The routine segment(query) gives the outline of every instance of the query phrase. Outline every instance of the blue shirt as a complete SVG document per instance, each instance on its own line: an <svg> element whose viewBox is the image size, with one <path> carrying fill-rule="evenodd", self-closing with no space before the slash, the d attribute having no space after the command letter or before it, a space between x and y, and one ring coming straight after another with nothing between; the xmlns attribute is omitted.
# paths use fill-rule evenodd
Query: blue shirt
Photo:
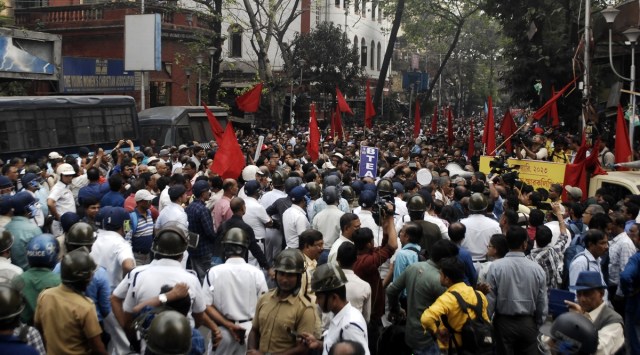
<svg viewBox="0 0 640 355"><path fill-rule="evenodd" d="M92 182L87 185L81 188L78 193L78 201L81 206L84 200L90 197L95 197L99 202L108 191L109 193L109 185L106 183L101 184L97 182Z"/></svg>
<svg viewBox="0 0 640 355"><path fill-rule="evenodd" d="M199 234L200 238L197 246L195 249L189 248L190 255L197 256L205 256L213 254L213 247L216 236L213 226L213 222L212 215L202 200L196 199L186 207L185 212L187 215L189 227L188 226L189 231Z"/></svg>
<svg viewBox="0 0 640 355"><path fill-rule="evenodd" d="M110 191L104 195L100 201L101 208L102 207L108 206L115 207L123 207L124 205L125 199L120 192Z"/></svg>
<svg viewBox="0 0 640 355"><path fill-rule="evenodd" d="M0 335L0 348L2 354L23 355L39 355L39 353L32 347L21 341L18 337L11 335Z"/></svg>
<svg viewBox="0 0 640 355"><path fill-rule="evenodd" d="M467 249L463 247L459 247L458 259L463 262L464 266L465 275L464 276L464 282L469 286L474 287L477 283L478 275L473 263L473 261L470 253Z"/></svg>
<svg viewBox="0 0 640 355"><path fill-rule="evenodd" d="M111 305L110 301L111 289L108 276L106 269L100 266L96 270L91 281L88 286L85 292L85 296L86 296L93 300L96 308L98 319L101 322L111 311ZM60 274L62 264L58 263L53 270L54 273Z"/></svg>
<svg viewBox="0 0 640 355"><path fill-rule="evenodd" d="M11 262L15 265L20 267L26 271L29 267L29 266L26 254L27 243L35 236L42 234L41 229L29 218L22 216L13 216L10 222L6 225L5 229L13 234L14 242L11 248Z"/></svg>
<svg viewBox="0 0 640 355"><path fill-rule="evenodd" d="M408 243L403 246L401 250L397 252L395 263L394 261L393 279L396 280L408 266L419 261L419 253L421 249L420 245L413 243ZM411 249L415 249L419 252L417 252Z"/></svg>

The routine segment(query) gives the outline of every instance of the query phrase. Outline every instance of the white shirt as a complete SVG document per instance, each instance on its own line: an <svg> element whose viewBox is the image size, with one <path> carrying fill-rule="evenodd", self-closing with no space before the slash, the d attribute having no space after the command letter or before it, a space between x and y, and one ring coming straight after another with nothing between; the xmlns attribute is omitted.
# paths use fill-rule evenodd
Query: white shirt
<svg viewBox="0 0 640 355"><path fill-rule="evenodd" d="M161 212L167 205L171 203L171 202L170 198L168 194L169 187L168 184L162 192L161 192L159 200L158 211Z"/></svg>
<svg viewBox="0 0 640 355"><path fill-rule="evenodd" d="M212 305L226 318L234 321L249 320L253 318L255 313L255 308L259 297L268 291L264 273L256 267L245 262L243 258L232 257L226 260L225 263L212 267L208 272L203 282L203 290L205 297L205 301L207 305Z"/></svg>
<svg viewBox="0 0 640 355"><path fill-rule="evenodd" d="M71 183L69 187L75 199L77 200L78 194L80 189L86 186L90 183L86 174L84 174L73 178Z"/></svg>
<svg viewBox="0 0 640 355"><path fill-rule="evenodd" d="M380 246L383 235L383 231L381 227L376 223L373 217L372 212L368 210L364 210L360 209L357 213L353 212L359 217L361 224L361 228L368 228L372 230L374 237L374 246Z"/></svg>
<svg viewBox="0 0 640 355"><path fill-rule="evenodd" d="M294 204L283 213L283 220L282 222L285 239L287 247L297 249L299 246L299 235L306 230L310 228L310 224L308 220L305 211L299 206Z"/></svg>
<svg viewBox="0 0 640 355"><path fill-rule="evenodd" d="M426 211L423 219L428 222L430 222L437 225L440 230L443 239L447 239L448 240L450 239L448 233L448 228L443 221L443 220L435 216L432 216L427 212Z"/></svg>
<svg viewBox="0 0 640 355"><path fill-rule="evenodd" d="M273 190L268 192L263 195L259 201L262 206L266 209L270 207L275 201L283 197L287 197L287 195L284 191L275 189Z"/></svg>
<svg viewBox="0 0 640 355"><path fill-rule="evenodd" d="M337 257L337 253L340 246L345 242L354 244L352 243L354 242L350 240L342 235L340 235L340 236L333 244L328 255L328 261L326 262L333 263L338 266Z"/></svg>
<svg viewBox="0 0 640 355"><path fill-rule="evenodd" d="M116 287L121 281L123 277L123 273L122 264L129 259L135 264L135 260L133 254L131 246L119 233L100 229L97 234L97 238L91 249L90 255L98 265L104 267L107 271L112 289Z"/></svg>
<svg viewBox="0 0 640 355"><path fill-rule="evenodd" d="M363 316L360 312L348 303L332 318L328 330L324 333L323 350L323 355L328 355L330 349L333 344L342 340L349 340L357 342L363 346L366 355L370 354L368 347L368 341L367 326Z"/></svg>
<svg viewBox="0 0 640 355"><path fill-rule="evenodd" d="M403 215L408 215L408 209L405 201L398 197L395 197L395 213L400 217L405 216Z"/></svg>
<svg viewBox="0 0 640 355"><path fill-rule="evenodd" d="M541 147L535 154L536 158L534 159L539 160L546 160L548 156L548 151L545 147ZM521 154L525 159L529 159L531 158L527 156L527 153L525 149L521 149L520 155Z"/></svg>
<svg viewBox="0 0 640 355"><path fill-rule="evenodd" d="M56 209L60 216L67 212L71 212L76 213L76 207L75 200L73 194L68 185L66 185L59 180L52 188L48 198L55 201Z"/></svg>
<svg viewBox="0 0 640 355"><path fill-rule="evenodd" d="M555 245L557 242L560 236L560 229L559 222L557 221L553 221L543 224L546 226L551 230L552 234L552 239L549 245ZM565 245L565 248L562 249L563 253L570 244L570 239ZM534 247L537 248L537 244L535 244Z"/></svg>
<svg viewBox="0 0 640 355"><path fill-rule="evenodd" d="M633 242L627 234L626 232L622 232L612 239L609 243L609 278L610 284L618 285L620 280L620 274L624 269L628 262L629 258L636 253L636 248ZM616 294L620 296L623 296L622 290L618 286Z"/></svg>
<svg viewBox="0 0 640 355"><path fill-rule="evenodd" d="M586 249L582 252L577 254L574 258L570 265L569 274L569 286L575 286L579 275L583 271L596 271L600 274L601 278L602 285L606 285L601 269L601 259L599 258L596 259L589 251L590 250ZM605 287L604 302L608 304L608 291ZM575 291L571 291L575 293Z"/></svg>
<svg viewBox="0 0 640 355"><path fill-rule="evenodd" d="M255 238L259 240L265 238L266 234L266 229L265 224L272 220L267 213L265 208L253 197L244 197L243 200L245 201L246 211L242 218L244 222L251 226L255 234Z"/></svg>
<svg viewBox="0 0 640 355"><path fill-rule="evenodd" d="M23 272L22 268L11 263L10 259L0 256L0 282L11 282L15 276L21 275Z"/></svg>
<svg viewBox="0 0 640 355"><path fill-rule="evenodd" d="M341 233L339 220L344 213L335 205L329 205L315 216L312 224L312 228L321 232L323 236L324 245L324 249L330 249L334 242L337 240Z"/></svg>
<svg viewBox="0 0 640 355"><path fill-rule="evenodd" d="M166 224L170 222L175 222L183 229L188 232L188 218L186 213L183 207L173 202L171 202L160 212L155 225L156 230L160 229Z"/></svg>
<svg viewBox="0 0 640 355"><path fill-rule="evenodd" d="M606 355L615 354L624 344L625 339L623 335L624 334L622 324L618 323L610 324L598 330L598 345L596 355ZM596 320L604 307L608 307L604 301L602 304L590 312L588 312L588 317L592 322Z"/></svg>
<svg viewBox="0 0 640 355"><path fill-rule="evenodd" d="M466 248L471 254L473 262L486 260L487 247L489 243L490 239L493 234L500 234L501 230L498 222L485 216L478 214L473 214L468 217L461 220L460 222L465 225L466 229L465 237L462 242L462 246Z"/></svg>
<svg viewBox="0 0 640 355"><path fill-rule="evenodd" d="M347 279L346 288L346 293L347 299L352 306L361 312L366 322L369 322L371 311L371 287L369 283L359 278L351 269L342 269Z"/></svg>

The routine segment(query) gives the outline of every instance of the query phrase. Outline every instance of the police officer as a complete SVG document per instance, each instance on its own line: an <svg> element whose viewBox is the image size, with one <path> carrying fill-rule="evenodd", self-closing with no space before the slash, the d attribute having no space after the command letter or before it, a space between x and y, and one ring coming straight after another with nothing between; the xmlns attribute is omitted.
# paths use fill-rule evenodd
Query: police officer
<svg viewBox="0 0 640 355"><path fill-rule="evenodd" d="M23 273L23 269L11 263L11 250L14 240L12 233L8 231L3 230L0 235L0 281L5 282L11 281L14 277Z"/></svg>
<svg viewBox="0 0 640 355"><path fill-rule="evenodd" d="M306 346L298 341L298 336L304 332L317 336L319 331L316 327L316 313L315 308L310 299L304 292L300 293L302 274L304 270L304 258L300 250L290 248L282 251L275 257L276 282L277 288L261 296L258 301L248 342L248 350L247 354L252 355L264 353L277 353L287 351L297 354L306 352Z"/></svg>
<svg viewBox="0 0 640 355"><path fill-rule="evenodd" d="M364 348L366 354L369 354L368 345L367 324L361 312L355 308L347 301L346 292L346 287L347 279L340 267L333 263L326 263L318 267L312 275L311 286L316 296L316 302L325 313L332 312L334 317L330 324L328 329L324 334L324 340L318 340L311 334L303 333L304 343L311 349L323 349L323 354L328 354L333 344L345 340L351 340L360 343Z"/></svg>
<svg viewBox="0 0 640 355"><path fill-rule="evenodd" d="M21 337L13 335L16 328L20 326L20 315L25 307L22 296L16 288L7 283L0 283L0 347L3 353L10 354L39 355L39 353L34 347L26 343Z"/></svg>
<svg viewBox="0 0 640 355"><path fill-rule="evenodd" d="M177 224L165 224L164 228L156 232L151 248L152 253L154 253L154 263L140 266L131 271L113 291L112 302L113 311L117 316L120 324L127 333L130 341L135 339L134 334L131 332L135 306L149 299L156 298L164 305L167 301L166 295L160 292L164 285L173 286L180 282L188 284L191 301L191 313L197 325L203 325L210 329L215 335L215 346L220 340L221 336L218 327L205 315L206 305L201 285L197 276L194 272L186 270L181 266L181 262L188 245L188 236L182 227Z"/></svg>
<svg viewBox="0 0 640 355"><path fill-rule="evenodd" d="M168 355L181 355L188 354L191 349L192 330L188 319L183 315L175 311L168 310L160 313L153 319L145 335L146 345L145 355L163 354Z"/></svg>
<svg viewBox="0 0 640 355"><path fill-rule="evenodd" d="M12 263L20 267L24 270L28 269L28 262L26 256L26 247L30 239L42 233L41 229L32 221L33 213L36 209L35 205L36 199L28 191L22 191L12 197L13 216L10 222L6 225L5 229L13 234L14 240L11 250Z"/></svg>
<svg viewBox="0 0 640 355"><path fill-rule="evenodd" d="M246 233L241 228L230 228L223 237L222 243L224 250L225 263L215 266L208 271L204 281L203 287L208 308L208 313L220 326L222 333L222 341L215 351L221 354L246 354L247 348L246 343L255 311L255 306L260 296L268 291L264 274L256 267L247 263L245 259L249 243Z"/></svg>

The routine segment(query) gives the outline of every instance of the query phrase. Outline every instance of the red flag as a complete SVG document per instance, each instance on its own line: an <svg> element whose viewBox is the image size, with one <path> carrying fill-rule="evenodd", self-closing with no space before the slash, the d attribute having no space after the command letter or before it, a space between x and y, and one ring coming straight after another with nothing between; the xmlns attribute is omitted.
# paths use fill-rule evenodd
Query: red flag
<svg viewBox="0 0 640 355"><path fill-rule="evenodd" d="M629 142L628 128L624 118L622 107L618 104L617 117L616 128L615 151L615 162L618 163L631 162L632 153ZM618 168L618 170L629 170L626 168ZM594 149L600 148L594 146Z"/></svg>
<svg viewBox="0 0 640 355"><path fill-rule="evenodd" d="M550 115L552 119L551 126L554 127L559 127L560 125L558 111L557 105L557 101L554 101L551 106L550 111ZM555 89L552 85L552 96L555 96Z"/></svg>
<svg viewBox="0 0 640 355"><path fill-rule="evenodd" d="M262 83L259 83L250 90L245 93L239 97L236 98L236 103L238 108L243 111L251 113L257 111L260 104L261 93L263 85Z"/></svg>
<svg viewBox="0 0 640 355"><path fill-rule="evenodd" d="M420 115L421 117L420 108L420 103L417 99L415 103L414 121L414 125L413 134L414 138L417 138L419 136L420 132L421 120Z"/></svg>
<svg viewBox="0 0 640 355"><path fill-rule="evenodd" d="M538 120L547 115L547 114L551 108L552 104L558 100L570 86L574 84L578 77L576 77L558 92L555 93L550 100L549 100L540 108L533 114L533 119Z"/></svg>
<svg viewBox="0 0 640 355"><path fill-rule="evenodd" d="M309 134L309 138L307 144L307 151L310 156L312 161L316 161L319 157L320 132L319 132L314 103L312 103L310 109L310 115Z"/></svg>
<svg viewBox="0 0 640 355"><path fill-rule="evenodd" d="M434 110L433 117L432 115L431 130L431 134L434 135L437 133L437 129L438 113L438 105L435 105Z"/></svg>
<svg viewBox="0 0 640 355"><path fill-rule="evenodd" d="M215 155L213 162L211 166L211 171L218 174L224 179L230 178L237 179L240 175L245 166L245 161L243 153L235 135L235 134L231 121L229 121L225 130L222 142L219 146L219 148Z"/></svg>
<svg viewBox="0 0 640 355"><path fill-rule="evenodd" d="M590 155L585 160L585 167L589 169L593 169L592 175L607 175L607 172L602 168L600 164L598 151L599 149L600 139L598 138L592 147L592 151Z"/></svg>
<svg viewBox="0 0 640 355"><path fill-rule="evenodd" d="M511 138L510 138L517 129L516 125L510 112L510 109L507 109L504 116L500 126L499 131L503 137L506 141L505 145L508 152L511 153L512 151Z"/></svg>
<svg viewBox="0 0 640 355"><path fill-rule="evenodd" d="M349 113L347 114L353 115L353 113L351 109L345 99L338 87L336 85L336 91L337 101L340 112Z"/></svg>
<svg viewBox="0 0 640 355"><path fill-rule="evenodd" d="M336 122L335 112L331 114L330 127L330 131L332 138L335 137L336 137L336 133L335 120ZM337 112L337 109L336 110Z"/></svg>
<svg viewBox="0 0 640 355"><path fill-rule="evenodd" d="M583 195L582 199L583 201L587 199L587 180L588 176L587 171L588 168L593 168L592 175L605 175L608 173L601 168L598 158L598 152L599 140L596 141L589 157L586 157L586 140L583 141L577 153L573 164L567 164L565 170L564 186L568 185L578 187L583 191ZM566 189L563 192L563 200L566 200Z"/></svg>
<svg viewBox="0 0 640 355"><path fill-rule="evenodd" d="M367 81L366 91L365 108L365 126L368 128L372 128L373 124L373 118L376 114L373 104L370 91L369 82Z"/></svg>
<svg viewBox="0 0 640 355"><path fill-rule="evenodd" d="M475 144L474 129L474 124L473 120L471 120L471 124L470 131L469 141L467 153L467 156L469 159L474 155L475 151L475 147L474 142Z"/></svg>
<svg viewBox="0 0 640 355"><path fill-rule="evenodd" d="M452 109L449 107L446 109L448 110L447 115L448 137L447 135L448 146L449 144L450 148L453 144L454 139L453 128L453 118Z"/></svg>
<svg viewBox="0 0 640 355"><path fill-rule="evenodd" d="M337 137L340 139L344 139L344 133L343 126L341 118L341 114L340 110L338 106L336 106L336 110L332 118L332 135L334 138Z"/></svg>
<svg viewBox="0 0 640 355"><path fill-rule="evenodd" d="M495 129L494 112L493 114L492 99L490 95L488 98L488 109L487 120L485 130L487 134L486 141L486 151L488 155L494 155L496 150Z"/></svg>
<svg viewBox="0 0 640 355"><path fill-rule="evenodd" d="M203 105L208 118L209 123L213 133L215 140L218 144L219 146L222 142L222 139L224 132L223 128L222 128L217 119L207 106L203 100L202 105Z"/></svg>

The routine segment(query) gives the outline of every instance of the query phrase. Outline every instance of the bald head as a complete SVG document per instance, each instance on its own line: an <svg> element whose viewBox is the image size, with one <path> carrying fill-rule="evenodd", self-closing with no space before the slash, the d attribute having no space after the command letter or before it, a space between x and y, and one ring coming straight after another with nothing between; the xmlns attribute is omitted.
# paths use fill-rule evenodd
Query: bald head
<svg viewBox="0 0 640 355"><path fill-rule="evenodd" d="M244 214L244 212L243 208L245 205L245 203L243 199L236 197L230 200L230 208L233 214L236 215L240 215Z"/></svg>

